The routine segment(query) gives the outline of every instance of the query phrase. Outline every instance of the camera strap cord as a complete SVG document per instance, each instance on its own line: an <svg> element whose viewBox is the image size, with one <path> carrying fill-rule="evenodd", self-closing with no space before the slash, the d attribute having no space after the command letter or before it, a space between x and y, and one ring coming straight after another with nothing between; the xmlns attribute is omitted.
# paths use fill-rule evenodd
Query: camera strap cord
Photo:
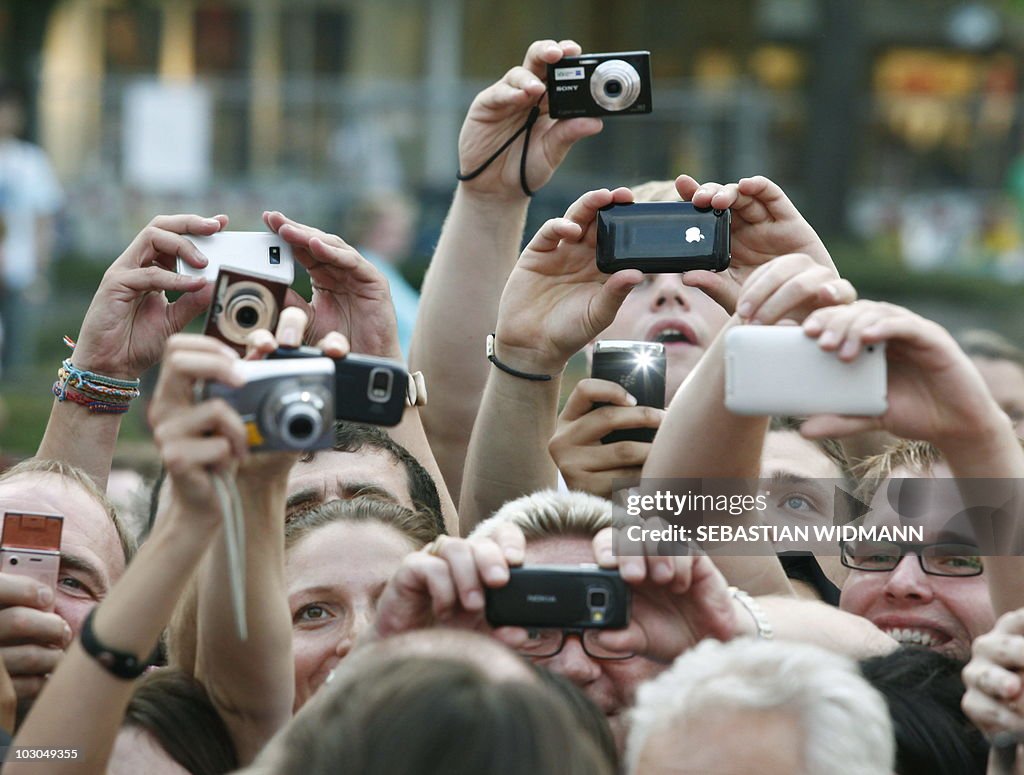
<svg viewBox="0 0 1024 775"><path fill-rule="evenodd" d="M506 151L517 138L525 132L520 161L520 183L522 190L527 197L532 197L534 192L529 188L526 178L526 167L528 150L532 129L540 115L540 103L546 95L542 95L538 101L531 109L524 124L495 151L490 157L474 170L468 173L458 172L456 177L460 181L467 181L476 178L492 164L502 153Z"/></svg>
<svg viewBox="0 0 1024 775"><path fill-rule="evenodd" d="M211 479L219 500L223 521L232 602L236 629L239 639L243 641L247 640L247 626L245 588L246 575L245 550L245 522L239 492L234 477L221 473L211 473Z"/></svg>

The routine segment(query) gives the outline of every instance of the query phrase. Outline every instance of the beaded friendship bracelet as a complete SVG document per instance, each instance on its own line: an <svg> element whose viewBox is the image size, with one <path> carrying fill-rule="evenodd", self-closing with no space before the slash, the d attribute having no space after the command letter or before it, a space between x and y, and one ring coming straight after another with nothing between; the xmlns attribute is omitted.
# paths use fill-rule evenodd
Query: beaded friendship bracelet
<svg viewBox="0 0 1024 775"><path fill-rule="evenodd" d="M95 413L121 414L127 411L131 402L140 395L140 379L125 380L102 375L76 367L66 358L58 371L57 378L52 387L52 392L58 401L70 400L83 406ZM68 337L64 337L65 343L74 348L74 344Z"/></svg>

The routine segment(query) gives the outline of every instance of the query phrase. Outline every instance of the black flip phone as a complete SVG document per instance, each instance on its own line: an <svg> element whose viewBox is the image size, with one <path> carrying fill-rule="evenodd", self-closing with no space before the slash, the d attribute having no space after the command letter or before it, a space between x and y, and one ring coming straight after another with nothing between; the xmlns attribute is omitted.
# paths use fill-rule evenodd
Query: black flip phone
<svg viewBox="0 0 1024 775"><path fill-rule="evenodd" d="M335 369L335 416L337 420L345 420L383 426L395 426L401 421L406 405L409 377L407 369L401 362L380 357L352 353L341 359L334 359ZM267 359L277 359L323 357L323 352L316 348L303 346L296 348L280 348L269 355Z"/></svg>
<svg viewBox="0 0 1024 775"><path fill-rule="evenodd" d="M514 626L540 628L563 628L624 629L629 623L630 591L617 571L601 569L594 565L534 565L510 568L510 581L504 587L486 589L486 619L493 626Z"/></svg>
<svg viewBox="0 0 1024 775"><path fill-rule="evenodd" d="M597 266L602 272L612 273L625 269L635 268L647 273L678 273L698 269L722 271L729 267L731 211L696 207L690 202L642 202L610 205L599 210L597 224Z"/></svg>
<svg viewBox="0 0 1024 775"><path fill-rule="evenodd" d="M591 377L617 382L636 398L639 405L663 409L665 404L666 357L664 345L658 342L611 340L602 340L595 343L592 355ZM656 432L655 428L632 428L612 431L600 439L604 444L625 441L653 442ZM608 404L595 404L595 408Z"/></svg>

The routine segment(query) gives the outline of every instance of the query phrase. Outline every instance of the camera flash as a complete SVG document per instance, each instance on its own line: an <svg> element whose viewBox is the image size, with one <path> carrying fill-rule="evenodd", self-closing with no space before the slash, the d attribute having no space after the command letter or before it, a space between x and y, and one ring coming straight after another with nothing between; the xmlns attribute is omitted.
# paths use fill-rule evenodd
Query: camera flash
<svg viewBox="0 0 1024 775"><path fill-rule="evenodd" d="M598 623L603 622L604 618L604 613L600 611L592 611L591 616L593 622Z"/></svg>
<svg viewBox="0 0 1024 775"><path fill-rule="evenodd" d="M646 351L643 351L636 354L635 368L639 370L645 370L652 365L652 354Z"/></svg>

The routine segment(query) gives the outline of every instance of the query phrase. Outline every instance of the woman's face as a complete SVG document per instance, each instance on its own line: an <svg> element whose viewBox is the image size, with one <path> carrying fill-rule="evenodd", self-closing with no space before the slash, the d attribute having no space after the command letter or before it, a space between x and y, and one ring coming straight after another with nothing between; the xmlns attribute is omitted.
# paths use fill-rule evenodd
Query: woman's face
<svg viewBox="0 0 1024 775"><path fill-rule="evenodd" d="M373 620L378 599L387 581L396 570L404 557L415 549L413 542L398 530L378 522L355 523L339 521L310 532L288 551L285 568L289 607L292 620L296 686L295 710L299 709L325 681L329 673L353 646L357 637Z"/></svg>

